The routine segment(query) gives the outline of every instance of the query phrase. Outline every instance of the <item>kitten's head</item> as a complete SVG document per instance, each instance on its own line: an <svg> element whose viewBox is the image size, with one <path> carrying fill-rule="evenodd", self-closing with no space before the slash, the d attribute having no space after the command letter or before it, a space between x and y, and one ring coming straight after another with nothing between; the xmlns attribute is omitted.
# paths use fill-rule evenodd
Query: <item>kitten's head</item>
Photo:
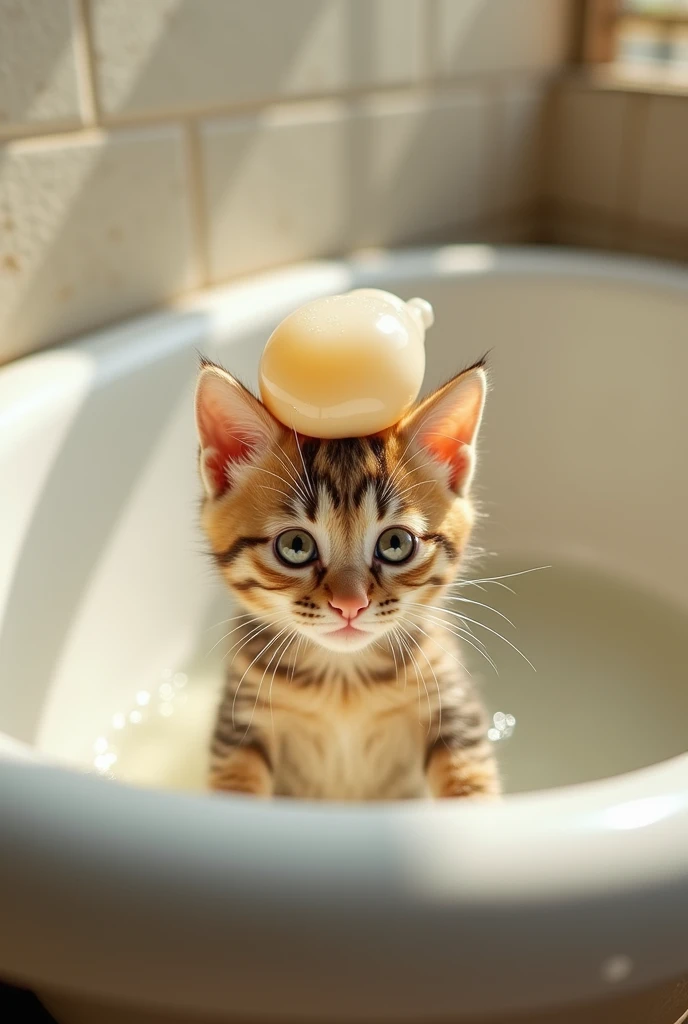
<svg viewBox="0 0 688 1024"><path fill-rule="evenodd" d="M418 404L399 424L375 436L328 441L302 437L280 424L254 396L220 367L203 364L196 389L196 416L200 445L200 470L205 492L202 521L216 560L229 587L248 610L288 634L294 630L328 650L353 652L365 648L395 628L401 633L411 620L419 621L420 604L435 604L444 586L455 578L475 515L468 493L476 462L475 444L486 394L486 375L482 361L454 378Z"/></svg>

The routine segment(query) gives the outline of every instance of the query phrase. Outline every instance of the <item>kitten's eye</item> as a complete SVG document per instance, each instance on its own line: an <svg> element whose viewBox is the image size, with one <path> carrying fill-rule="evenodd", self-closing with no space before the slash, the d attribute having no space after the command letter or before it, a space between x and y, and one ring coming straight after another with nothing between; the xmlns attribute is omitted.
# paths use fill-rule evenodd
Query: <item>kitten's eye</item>
<svg viewBox="0 0 688 1024"><path fill-rule="evenodd" d="M378 539L376 547L376 556L384 561L397 564L406 561L414 554L416 543L414 535L402 528L390 528L382 533Z"/></svg>
<svg viewBox="0 0 688 1024"><path fill-rule="evenodd" d="M275 543L275 549L280 559L287 564L295 566L302 566L314 560L318 555L317 547L313 538L306 531L298 530L288 530L278 536Z"/></svg>

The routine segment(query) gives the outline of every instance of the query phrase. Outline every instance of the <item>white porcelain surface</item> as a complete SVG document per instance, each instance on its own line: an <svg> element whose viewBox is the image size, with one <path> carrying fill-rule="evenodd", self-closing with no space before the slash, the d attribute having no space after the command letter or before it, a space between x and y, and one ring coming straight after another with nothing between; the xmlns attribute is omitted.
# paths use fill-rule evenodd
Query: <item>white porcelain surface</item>
<svg viewBox="0 0 688 1024"><path fill-rule="evenodd" d="M373 1016L390 1021L540 1007L650 985L686 971L685 909L688 904L688 758L682 755L637 772L584 785L509 797L498 807L448 803L345 808L274 804L145 790L15 758L12 751L82 767L93 764L93 737L151 677L191 656L217 599L199 541L195 504L197 488L191 399L199 349L253 380L263 342L286 313L311 298L364 285L427 298L437 317L427 345L428 387L490 348L495 385L486 422L480 492L494 505L481 540L507 557L571 561L603 571L687 612L685 439L688 434L688 285L685 272L639 261L477 245L298 267L201 297L175 312L148 318L9 367L0 376L0 728L15 742L0 750L0 971L50 989L62 986L96 1000L124 996L140 1005L325 1020Z"/></svg>

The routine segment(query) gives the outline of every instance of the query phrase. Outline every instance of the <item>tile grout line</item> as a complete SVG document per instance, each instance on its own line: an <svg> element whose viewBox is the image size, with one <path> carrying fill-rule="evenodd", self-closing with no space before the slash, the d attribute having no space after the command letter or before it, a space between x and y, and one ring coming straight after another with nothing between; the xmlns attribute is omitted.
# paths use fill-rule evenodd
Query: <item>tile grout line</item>
<svg viewBox="0 0 688 1024"><path fill-rule="evenodd" d="M225 118L229 120L262 113L272 108L297 108L320 104L340 104L358 100L362 102L390 99L425 99L475 91L476 87L495 86L502 88L535 81L547 84L547 78L531 70L503 72L490 74L436 78L427 81L407 82L386 86L354 88L330 93L308 93L292 96L277 95L238 103L209 104L198 108L168 108L136 113L116 114L98 112L93 68L87 36L84 51L83 71L90 86L93 119L86 127L97 126L105 130L163 125L193 118L200 120ZM57 135L78 129L78 125L56 122L32 125L19 125L9 130L5 125L0 130L0 139L7 140ZM72 3L81 5L87 0L72 0Z"/></svg>
<svg viewBox="0 0 688 1024"><path fill-rule="evenodd" d="M483 90L484 110L482 115L484 135L482 159L483 184L478 199L479 217L487 217L495 206L495 199L498 206L502 199L504 181L501 176L502 164L501 160L504 138L505 104L505 94L502 86L497 83L491 83Z"/></svg>
<svg viewBox="0 0 688 1024"><path fill-rule="evenodd" d="M208 207L203 178L203 160L198 123L191 118L183 123L185 155L187 171L188 205L193 241L193 249L200 288L206 288L211 284L208 224Z"/></svg>
<svg viewBox="0 0 688 1024"><path fill-rule="evenodd" d="M557 163L555 149L558 144L556 132L556 127L560 90L559 85L555 85L544 93L540 130L537 192L537 201L544 209L549 201L551 188L556 174L556 167Z"/></svg>
<svg viewBox="0 0 688 1024"><path fill-rule="evenodd" d="M89 0L71 0L71 6L74 29L74 39L75 61L77 69L79 100L80 110L84 126L93 127L99 124L97 95L95 81L95 66L94 57L91 41Z"/></svg>
<svg viewBox="0 0 688 1024"><path fill-rule="evenodd" d="M422 28L423 34L421 44L421 73L420 80L421 84L432 85L441 77L437 71L439 63L437 50L438 14L438 0L427 0L422 5Z"/></svg>

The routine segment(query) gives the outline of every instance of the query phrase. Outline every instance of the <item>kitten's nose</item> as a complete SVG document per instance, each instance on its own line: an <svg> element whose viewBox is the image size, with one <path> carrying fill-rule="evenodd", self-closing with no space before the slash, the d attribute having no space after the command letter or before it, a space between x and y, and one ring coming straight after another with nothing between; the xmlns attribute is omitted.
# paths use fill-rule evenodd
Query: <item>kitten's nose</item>
<svg viewBox="0 0 688 1024"><path fill-rule="evenodd" d="M332 608L340 612L343 617L349 621L355 619L359 613L369 606L369 600L364 591L343 595L333 594L329 603Z"/></svg>

